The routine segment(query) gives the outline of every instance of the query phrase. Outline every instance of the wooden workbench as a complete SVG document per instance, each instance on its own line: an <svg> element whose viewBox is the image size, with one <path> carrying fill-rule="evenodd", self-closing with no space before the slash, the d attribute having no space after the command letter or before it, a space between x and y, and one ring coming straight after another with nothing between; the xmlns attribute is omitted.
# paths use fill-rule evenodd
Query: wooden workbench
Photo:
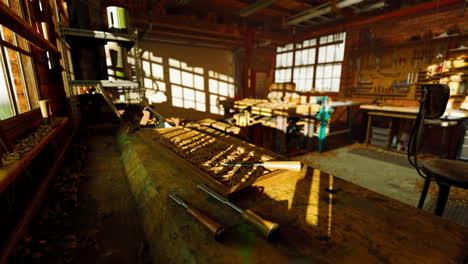
<svg viewBox="0 0 468 264"><path fill-rule="evenodd" d="M129 183L137 205L154 263L435 263L462 263L468 259L468 229L419 209L404 204L318 170L305 166L300 173L285 172L260 183L254 188L244 190L232 200L244 209L250 209L264 218L280 224L280 235L276 240L268 242L243 221L235 211L221 204L196 187L202 180L191 164L179 157L168 154L169 150L152 139L154 131L145 129L131 136L120 134L119 141L122 152L122 161L127 172ZM171 191L223 224L226 228L225 240L217 243L202 226L181 207L167 197ZM331 186L338 192L333 195L324 190Z"/></svg>

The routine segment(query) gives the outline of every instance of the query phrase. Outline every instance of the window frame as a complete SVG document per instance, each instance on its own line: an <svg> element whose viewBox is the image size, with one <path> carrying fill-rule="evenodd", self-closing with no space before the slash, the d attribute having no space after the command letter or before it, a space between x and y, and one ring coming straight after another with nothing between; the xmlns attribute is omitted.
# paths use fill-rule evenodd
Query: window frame
<svg viewBox="0 0 468 264"><path fill-rule="evenodd" d="M293 52L293 61L291 66L277 66L277 61L275 62L274 79L276 83L277 77L277 71L282 70L291 69L289 81L284 82L292 82L296 83L296 89L300 86L294 81L299 79L293 74L300 71L303 68L308 68L313 67L312 86L310 89L305 91L302 90L295 90L300 92L319 93L340 93L341 79L343 66L346 40L346 31L340 32L301 41L300 43L292 42L292 49L285 49L282 47L278 47L274 58L278 58L278 55L289 52ZM331 91L317 90L317 68L329 65L334 65L339 63L341 68L339 77L340 81L337 91ZM341 60L336 60L321 62L319 62L320 52L320 48L339 44L343 44L343 55ZM298 65L296 55L297 54L306 50L310 50L314 51L314 63L306 63ZM332 41L322 42L320 40L326 37L332 39ZM310 79L301 77L299 80L311 80ZM305 45L303 44L307 41L314 43ZM333 40L333 38L342 38L338 40ZM290 43L283 47L291 45ZM332 76L331 79L337 79ZM336 57L336 50L334 54Z"/></svg>
<svg viewBox="0 0 468 264"><path fill-rule="evenodd" d="M0 40L0 70L2 70L5 83L7 95L5 98L8 99L9 105L11 112L11 116L0 118L0 120L10 118L37 108L39 103L39 88L36 70L34 66L35 65L30 42L20 35L4 25L1 25ZM29 23L29 11L22 0L17 0L18 10L13 11ZM15 80L17 80L21 83L21 87L24 99L24 109L22 110L20 105L20 101L18 97L19 87L15 84ZM28 63L24 61L24 57L28 57L31 65L31 76L26 76L28 73L26 67L29 68ZM14 72L12 64L12 58L9 56L15 56L18 72ZM5 30L9 30L8 34L11 34L11 43L4 38ZM26 81L31 77L33 79L31 83ZM5 2L6 5L11 6L10 1Z"/></svg>

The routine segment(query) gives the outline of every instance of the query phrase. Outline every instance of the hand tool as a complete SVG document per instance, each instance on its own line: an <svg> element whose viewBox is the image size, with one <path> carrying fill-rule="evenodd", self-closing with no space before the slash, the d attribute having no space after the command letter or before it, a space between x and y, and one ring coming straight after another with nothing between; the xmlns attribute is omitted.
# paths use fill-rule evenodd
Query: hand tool
<svg viewBox="0 0 468 264"><path fill-rule="evenodd" d="M200 222L214 237L214 238L218 240L221 236L224 231L224 230L223 226L207 216L202 213L193 207L189 205L181 199L175 195L173 194L169 194L169 197L187 210L187 212Z"/></svg>
<svg viewBox="0 0 468 264"><path fill-rule="evenodd" d="M240 163L232 162L222 163L222 165L226 166L247 167L259 166L263 167L267 169L284 169L294 171L300 171L301 169L301 165L300 161L263 161L265 162L255 163Z"/></svg>
<svg viewBox="0 0 468 264"><path fill-rule="evenodd" d="M228 199L218 194L214 190L203 184L199 184L201 185L197 185L198 188L204 191L222 203L229 206L241 214L242 218L256 228L262 235L268 239L278 230L279 226L278 224L270 221L265 220L260 217L250 210L244 210L240 208L232 203L228 201Z"/></svg>

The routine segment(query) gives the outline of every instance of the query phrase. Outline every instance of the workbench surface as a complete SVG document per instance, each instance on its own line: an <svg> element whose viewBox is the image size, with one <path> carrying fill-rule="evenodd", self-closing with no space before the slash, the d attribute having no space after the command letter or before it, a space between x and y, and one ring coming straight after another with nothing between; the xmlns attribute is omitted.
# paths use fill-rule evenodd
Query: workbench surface
<svg viewBox="0 0 468 264"><path fill-rule="evenodd" d="M119 140L122 150L122 160L128 175L129 183L140 213L154 263L429 263L463 263L468 260L468 229L422 210L404 204L313 168L306 167L300 172L286 172L261 182L256 187L244 190L230 200L245 209L249 209L266 219L280 224L280 234L276 240L269 242L259 235L232 209L218 202L195 186L203 182L187 161L173 155L166 155L170 151L153 140L154 131L146 130L129 137L121 133ZM226 227L226 233L222 242L216 242L203 227L180 206L167 197L173 192ZM337 194L331 194L324 189L332 186Z"/></svg>
<svg viewBox="0 0 468 264"><path fill-rule="evenodd" d="M389 106L369 105L361 105L360 108L361 109L369 111L370 110L374 111L387 112L403 113L408 114L412 114L417 115L419 111L419 107L415 107L393 106ZM446 109L444 115L440 118L445 119L443 118L450 119L459 119L468 118L468 111L462 110Z"/></svg>

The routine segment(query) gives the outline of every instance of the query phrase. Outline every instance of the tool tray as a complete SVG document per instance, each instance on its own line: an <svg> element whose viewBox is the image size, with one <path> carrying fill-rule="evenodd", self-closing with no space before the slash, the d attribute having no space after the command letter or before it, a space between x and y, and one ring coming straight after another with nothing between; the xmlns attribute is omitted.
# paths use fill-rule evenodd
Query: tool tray
<svg viewBox="0 0 468 264"><path fill-rule="evenodd" d="M156 134L152 138L170 151L191 164L199 173L208 185L224 196L228 196L234 192L250 186L255 183L279 174L285 170L269 170L259 166L253 167L232 167L220 165L224 162L240 162L255 163L277 159L283 159L285 158L277 154L250 144L211 128L197 124L192 124L192 127L182 127L155 129Z"/></svg>

